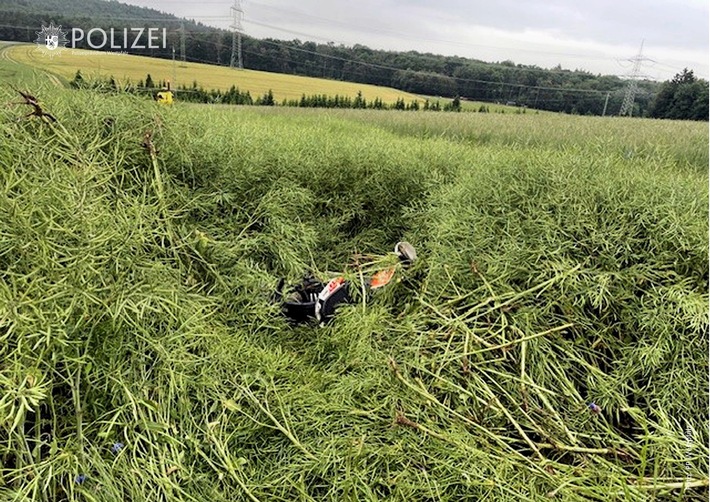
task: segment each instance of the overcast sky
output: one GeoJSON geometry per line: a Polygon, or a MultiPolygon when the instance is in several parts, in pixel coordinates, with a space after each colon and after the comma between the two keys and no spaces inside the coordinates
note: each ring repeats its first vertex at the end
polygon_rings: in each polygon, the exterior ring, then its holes
{"type": "MultiPolygon", "coordinates": [[[[357,43],[375,48],[398,50],[411,50],[469,57],[486,61],[508,61],[550,68],[560,64],[567,69],[582,69],[597,73],[623,76],[631,71],[632,63],[627,60],[638,54],[642,41],[644,45],[643,55],[652,60],[644,62],[641,73],[658,80],[666,80],[685,67],[693,69],[698,76],[708,79],[709,70],[708,31],[709,12],[707,0],[362,0],[301,0],[297,2],[282,0],[242,0],[244,32],[251,36],[335,42],[350,45],[357,43]]],[[[223,28],[229,28],[231,0],[122,0],[137,5],[146,6],[223,28]]]]}

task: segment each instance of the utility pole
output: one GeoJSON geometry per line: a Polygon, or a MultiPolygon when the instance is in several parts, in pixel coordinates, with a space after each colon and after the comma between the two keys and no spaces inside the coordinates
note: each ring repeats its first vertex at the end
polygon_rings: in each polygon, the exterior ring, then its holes
{"type": "Polygon", "coordinates": [[[230,62],[230,67],[234,69],[235,65],[238,69],[243,69],[242,48],[242,41],[241,37],[243,29],[242,26],[243,10],[241,6],[241,0],[234,0],[234,5],[230,9],[233,17],[233,21],[231,27],[233,33],[232,50],[230,62]]]}
{"type": "Polygon", "coordinates": [[[608,103],[610,96],[610,92],[607,92],[606,96],[603,111],[602,116],[603,118],[606,114],[608,103]]]}
{"type": "Polygon", "coordinates": [[[181,60],[182,62],[181,67],[186,67],[186,41],[185,43],[186,32],[184,22],[181,22],[180,33],[180,40],[181,60]]]}
{"type": "Polygon", "coordinates": [[[173,88],[177,88],[176,71],[176,64],[175,55],[176,53],[175,48],[173,43],[172,48],[172,66],[173,80],[172,82],[173,88]]]}
{"type": "Polygon", "coordinates": [[[638,55],[628,61],[633,62],[633,67],[631,73],[628,75],[629,81],[619,114],[621,116],[632,116],[635,97],[638,89],[638,80],[645,77],[640,72],[642,62],[650,60],[642,55],[644,42],[643,40],[638,55]]]}

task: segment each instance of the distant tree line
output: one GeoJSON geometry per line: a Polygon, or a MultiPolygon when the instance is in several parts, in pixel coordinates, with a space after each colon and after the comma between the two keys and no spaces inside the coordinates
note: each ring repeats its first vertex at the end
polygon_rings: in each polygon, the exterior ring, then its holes
{"type": "Polygon", "coordinates": [[[709,121],[709,86],[708,81],[699,79],[694,75],[693,71],[686,68],[669,81],[663,83],[659,92],[654,99],[649,115],[654,118],[702,120],[709,121]]]}
{"type": "MultiPolygon", "coordinates": [[[[347,96],[319,94],[309,95],[303,94],[300,99],[285,99],[281,102],[282,106],[313,108],[340,108],[418,111],[449,111],[458,112],[462,110],[461,100],[457,97],[442,106],[438,101],[425,100],[422,106],[416,99],[408,103],[401,97],[394,103],[385,103],[378,97],[368,101],[359,90],[354,98],[347,96]]],[[[241,91],[234,85],[227,91],[216,89],[206,90],[194,80],[191,87],[181,85],[173,91],[179,101],[210,104],[254,105],[261,106],[276,106],[276,102],[271,89],[264,94],[253,99],[249,91],[241,91]]],[[[145,80],[140,80],[135,84],[130,81],[119,84],[113,76],[105,78],[85,78],[79,69],[69,85],[75,89],[86,89],[100,92],[140,94],[154,97],[160,89],[168,89],[168,84],[165,80],[154,81],[151,75],[147,75],[145,80]]]]}
{"type": "MultiPolygon", "coordinates": [[[[455,56],[444,56],[413,51],[403,52],[376,50],[357,44],[351,47],[329,43],[304,42],[297,40],[257,39],[245,36],[243,40],[244,66],[250,69],[302,75],[392,87],[421,95],[502,103],[566,113],[596,115],[616,115],[621,107],[627,82],[615,76],[603,76],[580,70],[548,69],[505,61],[493,63],[455,56]]],[[[40,25],[53,21],[66,27],[79,27],[86,32],[95,27],[107,30],[111,27],[136,26],[167,28],[167,47],[160,49],[134,49],[131,53],[167,58],[173,57],[173,48],[180,49],[181,23],[185,29],[186,60],[229,66],[231,54],[232,33],[150,9],[99,0],[62,0],[61,5],[55,0],[0,0],[0,39],[33,42],[40,25]],[[144,22],[126,19],[151,19],[144,22]]],[[[657,116],[655,95],[661,91],[662,84],[645,80],[640,82],[632,116],[657,116]]],[[[122,44],[122,30],[117,30],[116,43],[122,44]]],[[[698,117],[703,114],[696,108],[691,117],[698,117]]],[[[688,97],[678,96],[678,104],[688,97]]],[[[685,105],[674,107],[678,113],[685,105]]],[[[668,99],[661,96],[661,104],[668,99]]],[[[79,46],[86,47],[86,40],[79,46]]]]}

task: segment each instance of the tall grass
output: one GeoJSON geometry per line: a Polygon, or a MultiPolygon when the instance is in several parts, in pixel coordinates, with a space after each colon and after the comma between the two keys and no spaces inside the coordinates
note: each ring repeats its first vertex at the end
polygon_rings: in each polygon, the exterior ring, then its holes
{"type": "Polygon", "coordinates": [[[0,494],[6,500],[549,500],[699,500],[707,497],[707,223],[707,131],[680,124],[527,116],[468,115],[446,125],[435,116],[184,107],[165,108],[128,96],[106,98],[79,91],[40,94],[58,125],[20,119],[15,107],[0,112],[0,138],[0,494]],[[332,325],[290,327],[270,302],[271,290],[282,275],[294,280],[306,271],[358,273],[351,256],[384,253],[401,237],[415,244],[422,259],[393,289],[342,310],[332,325]]]}
{"type": "MultiPolygon", "coordinates": [[[[409,137],[424,139],[443,138],[476,146],[493,146],[526,151],[548,148],[565,151],[571,149],[592,159],[607,159],[613,163],[632,162],[671,165],[696,168],[706,172],[709,161],[707,143],[708,132],[706,125],[689,122],[611,117],[586,117],[549,113],[503,114],[493,113],[483,117],[470,117],[466,114],[439,115],[432,113],[411,117],[404,113],[345,111],[348,119],[370,123],[374,122],[386,130],[409,137]]],[[[301,110],[302,114],[312,112],[308,110],[301,110]]]]}

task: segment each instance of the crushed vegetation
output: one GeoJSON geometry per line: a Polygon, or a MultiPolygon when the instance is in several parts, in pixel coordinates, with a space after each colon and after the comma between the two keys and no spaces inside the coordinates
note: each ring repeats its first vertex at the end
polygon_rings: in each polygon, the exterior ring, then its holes
{"type": "MultiPolygon", "coordinates": [[[[162,107],[131,96],[108,97],[83,91],[54,91],[42,105],[58,122],[25,118],[12,106],[0,112],[0,493],[2,500],[199,501],[270,500],[705,500],[708,495],[708,222],[707,127],[679,123],[549,116],[522,117],[476,114],[445,121],[388,113],[162,107]],[[420,258],[396,286],[341,310],[327,327],[290,326],[269,299],[280,277],[357,271],[358,255],[383,255],[404,238],[415,245],[420,258]]],[[[4,103],[17,97],[11,89],[1,89],[4,103]]]]}

